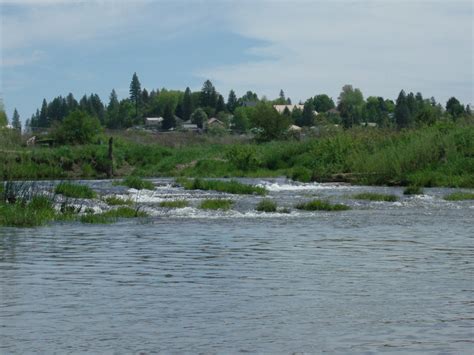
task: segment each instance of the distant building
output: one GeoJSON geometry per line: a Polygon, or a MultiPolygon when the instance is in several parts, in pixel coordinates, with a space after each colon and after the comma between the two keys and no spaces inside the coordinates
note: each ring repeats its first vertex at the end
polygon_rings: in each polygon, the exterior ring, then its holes
{"type": "Polygon", "coordinates": [[[163,121],[163,117],[148,117],[146,118],[145,119],[145,125],[147,126],[160,127],[163,121]]]}
{"type": "Polygon", "coordinates": [[[285,110],[287,107],[290,112],[297,108],[303,111],[304,105],[300,104],[289,104],[287,105],[273,105],[273,106],[281,115],[285,110]]]}
{"type": "Polygon", "coordinates": [[[200,130],[197,124],[191,123],[191,121],[183,121],[181,125],[181,129],[187,131],[198,131],[200,130]]]}
{"type": "Polygon", "coordinates": [[[328,114],[338,115],[341,113],[335,108],[333,108],[327,111],[328,114]]]}
{"type": "Polygon", "coordinates": [[[302,128],[296,125],[291,125],[288,129],[288,131],[293,132],[299,132],[303,129],[302,128]]]}
{"type": "Polygon", "coordinates": [[[207,127],[217,127],[215,126],[225,127],[225,124],[217,118],[213,117],[214,118],[210,118],[207,122],[207,127]]]}

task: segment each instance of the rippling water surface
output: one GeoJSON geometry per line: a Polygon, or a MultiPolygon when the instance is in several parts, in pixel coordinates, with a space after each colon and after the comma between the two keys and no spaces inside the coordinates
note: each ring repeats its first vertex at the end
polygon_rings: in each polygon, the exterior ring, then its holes
{"type": "MultiPolygon", "coordinates": [[[[260,196],[236,196],[200,191],[185,191],[172,185],[170,179],[155,180],[156,191],[137,191],[111,185],[109,181],[87,182],[102,193],[129,196],[141,204],[152,216],[146,219],[121,221],[112,225],[87,225],[75,223],[61,223],[34,229],[0,228],[0,353],[138,352],[209,353],[259,352],[276,353],[308,352],[365,353],[395,352],[408,353],[472,353],[474,346],[474,274],[472,265],[474,250],[474,201],[448,202],[441,198],[450,189],[426,189],[423,196],[405,197],[399,188],[353,187],[340,185],[294,184],[283,180],[249,181],[267,186],[280,206],[290,208],[297,202],[316,197],[351,205],[352,210],[341,212],[302,212],[291,209],[291,213],[266,214],[253,211],[260,196]],[[236,200],[233,210],[226,212],[203,212],[196,207],[201,199],[219,195],[236,200]],[[351,200],[351,194],[367,191],[393,193],[400,196],[400,201],[394,203],[351,200]],[[160,201],[181,198],[190,199],[191,207],[180,209],[165,209],[158,207],[160,201]]],[[[96,200],[94,208],[103,210],[106,206],[96,200]]]]}

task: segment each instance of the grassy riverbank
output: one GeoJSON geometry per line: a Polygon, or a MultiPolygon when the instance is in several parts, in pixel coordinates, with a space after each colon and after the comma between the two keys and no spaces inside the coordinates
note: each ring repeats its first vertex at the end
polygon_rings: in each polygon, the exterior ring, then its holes
{"type": "MultiPolygon", "coordinates": [[[[132,175],[147,177],[171,176],[178,177],[264,177],[286,176],[299,181],[344,181],[356,184],[387,185],[474,187],[474,126],[443,123],[432,127],[413,130],[401,131],[359,128],[343,131],[328,132],[299,140],[279,141],[257,144],[244,139],[195,140],[172,147],[167,144],[169,136],[164,140],[158,136],[145,136],[141,139],[126,137],[116,137],[114,147],[114,172],[117,177],[132,175]]],[[[109,167],[107,145],[68,146],[35,148],[11,147],[0,154],[0,177],[6,180],[19,179],[105,178],[109,167]]]]}

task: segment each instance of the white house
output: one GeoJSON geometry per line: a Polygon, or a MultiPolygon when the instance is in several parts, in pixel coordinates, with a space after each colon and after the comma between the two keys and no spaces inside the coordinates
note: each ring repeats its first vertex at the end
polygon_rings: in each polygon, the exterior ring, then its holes
{"type": "Polygon", "coordinates": [[[148,126],[159,126],[162,124],[163,118],[164,117],[149,117],[145,118],[145,125],[148,126]]]}

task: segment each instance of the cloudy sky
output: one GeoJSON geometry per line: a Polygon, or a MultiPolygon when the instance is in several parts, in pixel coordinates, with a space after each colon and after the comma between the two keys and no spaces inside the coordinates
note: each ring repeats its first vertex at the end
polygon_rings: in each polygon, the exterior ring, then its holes
{"type": "Polygon", "coordinates": [[[30,117],[43,100],[72,92],[77,99],[86,93],[96,92],[106,102],[113,87],[120,97],[126,97],[133,72],[137,72],[143,87],[183,89],[188,86],[198,91],[205,79],[210,78],[225,98],[231,88],[239,95],[251,90],[272,99],[282,90],[295,101],[326,92],[336,100],[342,86],[347,83],[361,89],[365,96],[375,95],[395,99],[401,89],[422,93],[443,103],[453,95],[465,103],[474,103],[473,74],[473,2],[469,0],[377,0],[339,1],[335,0],[231,1],[204,0],[200,1],[102,0],[79,1],[69,0],[1,0],[1,92],[9,118],[16,106],[23,120],[30,117]]]}

